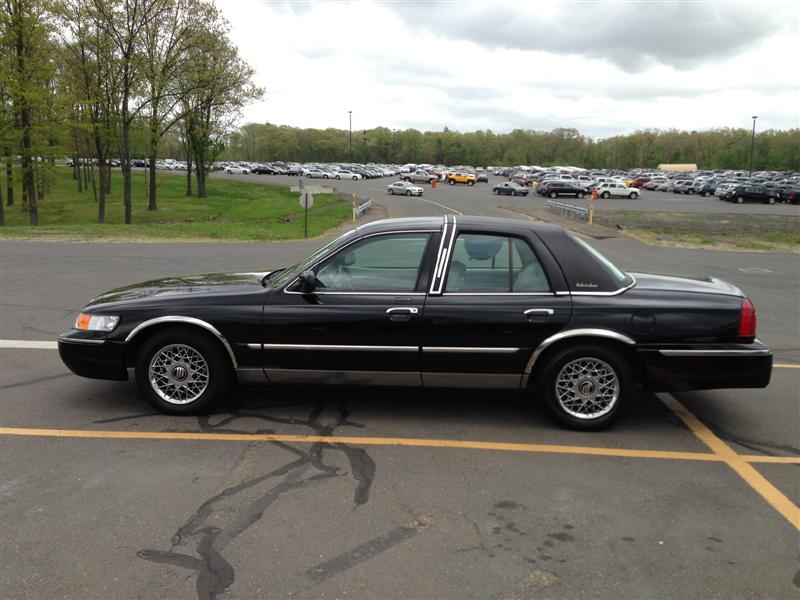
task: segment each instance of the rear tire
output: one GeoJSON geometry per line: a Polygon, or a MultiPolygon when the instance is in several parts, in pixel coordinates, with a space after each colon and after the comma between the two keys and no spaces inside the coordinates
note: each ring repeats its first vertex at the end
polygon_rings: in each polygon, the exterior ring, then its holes
{"type": "Polygon", "coordinates": [[[629,199],[636,199],[638,196],[638,194],[634,192],[633,192],[628,195],[629,199]]]}
{"type": "Polygon", "coordinates": [[[601,195],[602,198],[607,199],[610,197],[610,193],[606,191],[607,192],[603,192],[601,195]]]}
{"type": "Polygon", "coordinates": [[[335,178],[336,180],[340,180],[341,179],[339,175],[336,175],[335,178]]]}
{"type": "Polygon", "coordinates": [[[630,371],[626,360],[615,350],[601,346],[588,343],[574,346],[567,346],[551,355],[537,373],[535,388],[537,396],[546,406],[552,415],[568,428],[582,430],[597,430],[608,427],[620,417],[630,395],[631,383],[630,371]]]}
{"type": "Polygon", "coordinates": [[[549,195],[550,197],[554,199],[558,197],[558,194],[555,192],[551,192],[549,195]]]}
{"type": "Polygon", "coordinates": [[[231,378],[231,362],[225,351],[218,342],[205,333],[184,328],[169,328],[158,332],[144,342],[137,355],[135,371],[139,396],[158,411],[168,414],[181,415],[205,413],[225,397],[231,378]]]}
{"type": "Polygon", "coordinates": [[[583,192],[579,192],[577,195],[577,198],[580,199],[584,198],[584,194],[585,195],[583,192]]]}
{"type": "Polygon", "coordinates": [[[771,205],[774,204],[775,204],[775,199],[774,197],[770,197],[767,199],[767,203],[771,205]]]}
{"type": "Polygon", "coordinates": [[[738,196],[736,199],[736,203],[738,204],[742,204],[744,202],[744,198],[742,196],[738,196]]]}
{"type": "Polygon", "coordinates": [[[449,181],[450,186],[451,185],[455,185],[455,180],[451,179],[449,181]]]}
{"type": "Polygon", "coordinates": [[[412,195],[410,190],[406,190],[405,194],[406,196],[410,196],[412,195]]]}
{"type": "Polygon", "coordinates": [[[473,181],[469,181],[467,182],[468,186],[470,186],[474,185],[474,182],[473,181]]]}

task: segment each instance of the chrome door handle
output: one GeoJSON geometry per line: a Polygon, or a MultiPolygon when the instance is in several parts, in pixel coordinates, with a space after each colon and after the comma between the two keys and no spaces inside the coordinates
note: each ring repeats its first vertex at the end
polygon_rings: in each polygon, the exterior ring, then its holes
{"type": "Polygon", "coordinates": [[[385,313],[389,315],[389,319],[393,321],[409,321],[412,315],[418,315],[419,309],[415,307],[393,307],[387,309],[385,313]]]}
{"type": "Polygon", "coordinates": [[[554,310],[549,308],[534,308],[525,310],[523,314],[527,316],[531,315],[542,316],[547,315],[549,316],[554,314],[554,310]]]}
{"type": "Polygon", "coordinates": [[[399,314],[406,313],[412,315],[418,314],[419,310],[415,307],[393,307],[387,309],[386,312],[388,314],[399,314]]]}

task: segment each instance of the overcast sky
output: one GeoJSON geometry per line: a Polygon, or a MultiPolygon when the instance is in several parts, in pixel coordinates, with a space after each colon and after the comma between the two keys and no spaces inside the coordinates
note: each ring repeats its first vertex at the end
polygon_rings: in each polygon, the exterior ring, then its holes
{"type": "Polygon", "coordinates": [[[504,133],[516,128],[547,130],[557,127],[572,127],[595,138],[647,128],[707,129],[717,127],[751,127],[751,115],[758,115],[758,130],[800,128],[800,2],[519,2],[487,1],[465,2],[269,2],[262,0],[216,0],[231,25],[231,36],[245,59],[256,69],[256,83],[266,90],[264,100],[245,109],[243,122],[264,122],[301,127],[348,129],[348,111],[353,110],[353,130],[384,126],[394,129],[442,130],[474,131],[481,128],[504,133]]]}

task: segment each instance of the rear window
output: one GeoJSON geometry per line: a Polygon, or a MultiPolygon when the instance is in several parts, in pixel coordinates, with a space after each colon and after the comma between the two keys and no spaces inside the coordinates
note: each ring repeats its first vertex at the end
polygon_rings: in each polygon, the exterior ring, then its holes
{"type": "Polygon", "coordinates": [[[591,256],[595,258],[597,262],[604,271],[608,275],[622,288],[632,282],[632,277],[617,267],[609,260],[598,251],[582,239],[573,235],[569,235],[577,244],[585,249],[591,256]]]}

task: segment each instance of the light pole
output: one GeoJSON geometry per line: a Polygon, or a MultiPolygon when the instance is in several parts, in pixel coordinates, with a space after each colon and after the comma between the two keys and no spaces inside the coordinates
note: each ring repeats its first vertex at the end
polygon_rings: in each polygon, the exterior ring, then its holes
{"type": "Polygon", "coordinates": [[[349,161],[352,165],[352,110],[348,110],[349,116],[349,161]]]}
{"type": "Polygon", "coordinates": [[[755,135],[756,119],[759,117],[755,116],[752,116],[753,122],[752,135],[751,146],[750,167],[749,171],[752,178],[754,149],[755,135]]]}

